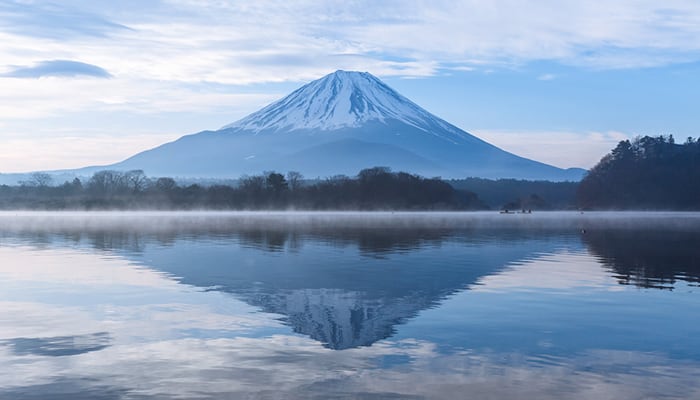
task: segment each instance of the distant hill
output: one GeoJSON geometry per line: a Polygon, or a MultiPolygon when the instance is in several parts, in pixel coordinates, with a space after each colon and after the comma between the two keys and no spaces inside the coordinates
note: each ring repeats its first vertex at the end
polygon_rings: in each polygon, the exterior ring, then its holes
{"type": "Polygon", "coordinates": [[[662,136],[654,137],[644,136],[631,141],[622,141],[594,167],[590,171],[580,184],[577,195],[578,202],[582,207],[600,209],[681,209],[695,210],[700,209],[700,141],[689,137],[683,145],[676,144],[672,136],[666,137],[662,136]]]}
{"type": "MultiPolygon", "coordinates": [[[[374,76],[365,72],[337,71],[296,90],[287,96],[240,120],[215,131],[202,131],[142,152],[116,164],[89,167],[73,170],[49,171],[54,177],[53,182],[59,184],[77,177],[88,178],[97,171],[106,170],[126,171],[142,170],[150,176],[164,176],[190,181],[198,179],[233,179],[266,171],[296,171],[311,179],[353,174],[376,165],[423,176],[461,179],[472,177],[496,179],[505,178],[559,181],[579,181],[586,171],[578,168],[562,169],[515,155],[490,144],[435,116],[403,96],[374,76]]],[[[31,174],[0,174],[0,184],[14,184],[31,178],[31,174]]]]}
{"type": "Polygon", "coordinates": [[[248,116],[217,131],[207,131],[183,137],[175,141],[138,154],[109,168],[122,170],[141,169],[150,175],[188,177],[235,177],[272,170],[283,172],[298,171],[308,178],[327,177],[340,174],[351,175],[362,169],[379,165],[428,177],[459,178],[469,177],[539,179],[559,181],[580,179],[585,171],[581,169],[565,170],[514,155],[498,148],[433,115],[397,92],[369,73],[337,71],[302,87],[287,96],[248,116]]]}

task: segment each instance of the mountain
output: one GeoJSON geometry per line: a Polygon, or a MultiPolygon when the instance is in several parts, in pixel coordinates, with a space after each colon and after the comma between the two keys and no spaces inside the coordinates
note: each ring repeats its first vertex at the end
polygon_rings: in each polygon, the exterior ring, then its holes
{"type": "Polygon", "coordinates": [[[203,131],[140,153],[114,165],[84,168],[73,172],[79,175],[88,175],[102,169],[130,170],[141,169],[151,176],[169,176],[183,178],[237,178],[245,174],[255,174],[272,170],[280,172],[300,171],[306,178],[327,177],[341,174],[353,176],[362,169],[377,166],[384,166],[429,177],[458,178],[475,177],[565,181],[579,181],[586,171],[575,168],[565,170],[518,156],[500,149],[435,116],[400,94],[371,74],[364,72],[337,71],[297,89],[287,96],[240,120],[215,131],[203,131]]]}
{"type": "Polygon", "coordinates": [[[490,178],[511,178],[561,180],[579,180],[585,171],[578,169],[564,170],[514,155],[489,144],[433,115],[397,92],[369,73],[337,71],[302,87],[287,96],[240,120],[215,131],[207,131],[183,137],[175,141],[141,153],[110,167],[118,169],[143,169],[148,175],[190,177],[237,177],[244,174],[254,174],[267,170],[286,171],[295,170],[310,178],[341,174],[354,175],[361,169],[374,166],[385,166],[422,175],[455,178],[474,176],[490,178]]]}

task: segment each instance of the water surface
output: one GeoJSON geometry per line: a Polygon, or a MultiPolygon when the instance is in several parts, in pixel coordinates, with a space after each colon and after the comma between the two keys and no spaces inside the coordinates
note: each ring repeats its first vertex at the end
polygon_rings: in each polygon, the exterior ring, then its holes
{"type": "Polygon", "coordinates": [[[462,398],[579,399],[700,398],[700,213],[547,213],[527,215],[502,215],[490,213],[183,213],[0,213],[0,399],[340,398],[462,398]]]}

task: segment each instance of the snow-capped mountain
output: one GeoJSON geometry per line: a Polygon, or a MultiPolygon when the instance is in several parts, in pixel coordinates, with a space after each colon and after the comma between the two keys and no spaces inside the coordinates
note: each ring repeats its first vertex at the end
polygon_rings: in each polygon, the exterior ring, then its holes
{"type": "Polygon", "coordinates": [[[297,171],[309,178],[326,177],[341,174],[353,176],[363,168],[382,166],[427,176],[440,176],[447,178],[481,177],[562,180],[579,180],[585,171],[578,169],[565,170],[514,155],[485,142],[426,111],[369,73],[362,72],[337,71],[302,87],[287,96],[240,120],[215,131],[204,131],[138,154],[108,168],[121,169],[142,169],[151,176],[231,178],[273,170],[281,172],[297,171]]]}
{"type": "MultiPolygon", "coordinates": [[[[395,91],[380,80],[367,72],[349,72],[341,70],[303,86],[286,97],[236,122],[223,127],[222,129],[239,129],[257,132],[264,131],[288,131],[306,129],[314,129],[329,131],[345,128],[357,128],[370,121],[385,122],[389,120],[398,120],[418,129],[428,132],[442,133],[446,132],[457,137],[465,136],[465,133],[431,114],[395,91]]],[[[444,138],[449,140],[450,136],[444,138]]]]}

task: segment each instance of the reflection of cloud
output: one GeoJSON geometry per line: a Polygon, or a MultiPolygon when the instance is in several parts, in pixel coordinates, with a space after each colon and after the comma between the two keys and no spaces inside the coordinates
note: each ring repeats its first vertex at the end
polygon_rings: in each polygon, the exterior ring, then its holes
{"type": "MultiPolygon", "coordinates": [[[[41,250],[17,247],[0,249],[5,272],[28,267],[26,274],[17,273],[20,282],[0,279],[0,338],[42,338],[88,337],[95,332],[108,332],[111,346],[92,352],[80,352],[62,357],[44,356],[35,351],[17,354],[10,346],[0,346],[0,399],[39,398],[58,393],[66,398],[124,398],[145,399],[196,398],[209,399],[232,398],[420,398],[451,399],[455,398],[586,399],[690,398],[699,396],[700,368],[695,360],[672,359],[661,353],[584,349],[578,353],[548,354],[546,347],[530,353],[482,349],[459,349],[428,340],[409,339],[383,340],[366,347],[334,351],[309,338],[288,334],[271,315],[264,315],[223,293],[197,291],[154,273],[149,286],[138,285],[140,270],[115,257],[95,257],[69,250],[41,250]],[[113,275],[122,291],[117,297],[103,283],[113,275]],[[70,271],[74,260],[86,261],[74,271],[70,271]],[[35,299],[31,304],[12,300],[24,297],[35,299]],[[60,278],[54,269],[77,282],[60,278]],[[95,285],[83,285],[82,276],[95,285]],[[124,272],[113,270],[119,263],[124,272]]],[[[535,259],[485,283],[485,288],[513,288],[511,279],[529,279],[521,274],[548,268],[550,264],[569,262],[587,273],[595,273],[578,253],[560,253],[535,259]]],[[[562,275],[534,286],[548,288],[562,287],[561,277],[581,281],[578,272],[564,271],[562,275]]],[[[586,285],[599,286],[599,275],[594,276],[586,285]]]]}
{"type": "Polygon", "coordinates": [[[96,384],[94,380],[90,379],[68,379],[58,378],[50,383],[22,386],[5,390],[0,390],[0,398],[4,399],[41,400],[51,399],[54,400],[122,400],[128,398],[128,391],[124,389],[103,385],[96,384]]]}
{"type": "Polygon", "coordinates": [[[142,267],[125,265],[120,259],[101,257],[95,254],[66,250],[51,250],[47,249],[39,251],[33,249],[0,247],[0,258],[3,262],[0,266],[0,277],[15,282],[29,281],[50,282],[54,285],[64,283],[72,283],[79,285],[94,286],[98,285],[107,286],[122,285],[176,288],[177,283],[169,278],[165,274],[142,267]]]}
{"type": "Polygon", "coordinates": [[[552,254],[546,254],[538,257],[513,264],[510,268],[493,275],[489,275],[482,278],[469,289],[474,291],[512,292],[514,290],[540,290],[544,289],[561,290],[567,290],[577,288],[588,288],[596,290],[623,290],[609,273],[602,268],[597,260],[585,253],[572,253],[565,251],[552,254]],[[570,268],[561,267],[564,265],[570,268]]]}
{"type": "Polygon", "coordinates": [[[71,356],[105,349],[109,346],[110,338],[109,334],[105,332],[99,332],[92,334],[56,337],[16,338],[4,340],[0,341],[0,345],[4,345],[9,346],[13,353],[19,355],[31,355],[57,357],[62,356],[71,356]]]}
{"type": "Polygon", "coordinates": [[[254,308],[232,299],[229,295],[216,292],[204,292],[181,284],[164,273],[130,264],[122,259],[105,253],[101,255],[67,249],[59,250],[18,247],[0,247],[0,318],[0,341],[28,338],[86,337],[96,332],[108,331],[114,343],[120,344],[137,337],[179,337],[191,330],[246,333],[255,329],[280,327],[280,323],[264,313],[251,314],[254,308]],[[225,308],[217,308],[216,304],[226,304],[225,308]]]}
{"type": "MultiPolygon", "coordinates": [[[[669,359],[659,355],[620,351],[596,350],[565,359],[556,357],[528,357],[522,354],[465,352],[449,354],[441,353],[433,343],[412,340],[381,342],[371,348],[360,348],[338,352],[326,349],[308,339],[286,336],[273,336],[265,338],[243,338],[202,340],[188,339],[136,344],[78,356],[65,370],[59,379],[85,383],[85,391],[100,385],[147,398],[242,398],[251,397],[301,399],[322,397],[375,398],[423,398],[448,399],[469,397],[480,398],[558,399],[565,398],[587,399],[614,398],[623,400],[664,396],[671,398],[693,398],[700,393],[696,385],[700,370],[697,365],[669,359]],[[384,358],[402,358],[409,361],[378,368],[384,358]]],[[[0,364],[0,394],[21,390],[27,392],[51,383],[55,378],[44,375],[42,368],[11,369],[11,363],[0,364]],[[34,386],[21,386],[23,382],[32,382],[34,386]]],[[[57,359],[43,366],[56,365],[57,359]]]]}
{"type": "Polygon", "coordinates": [[[0,75],[8,77],[21,78],[61,77],[66,77],[87,76],[101,78],[108,78],[112,76],[104,69],[98,66],[93,65],[81,62],[66,60],[54,60],[52,61],[43,61],[31,67],[14,67],[11,71],[0,75]]]}

